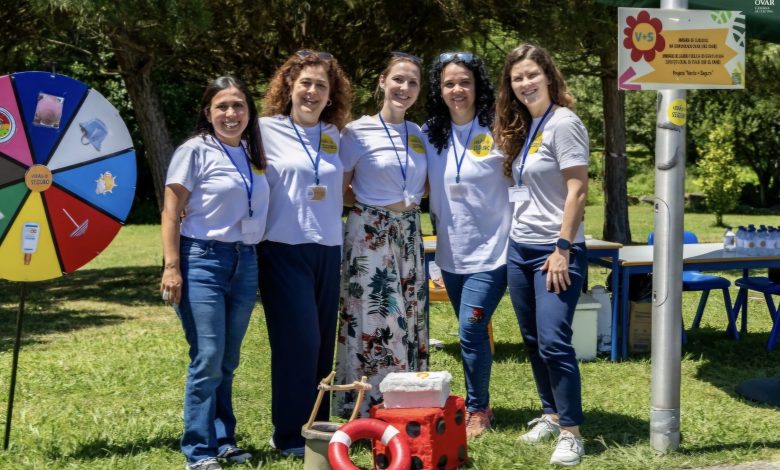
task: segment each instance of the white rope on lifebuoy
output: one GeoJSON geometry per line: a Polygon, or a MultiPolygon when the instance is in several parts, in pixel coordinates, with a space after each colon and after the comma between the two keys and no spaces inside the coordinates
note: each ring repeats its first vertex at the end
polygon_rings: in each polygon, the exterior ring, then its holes
{"type": "Polygon", "coordinates": [[[334,470],[360,470],[351,461],[349,457],[349,448],[353,442],[362,439],[370,439],[381,440],[382,444],[388,447],[393,459],[386,470],[409,470],[411,466],[411,457],[408,444],[400,431],[388,423],[380,420],[369,418],[362,418],[347,423],[336,431],[330,441],[328,448],[328,460],[334,470]]]}

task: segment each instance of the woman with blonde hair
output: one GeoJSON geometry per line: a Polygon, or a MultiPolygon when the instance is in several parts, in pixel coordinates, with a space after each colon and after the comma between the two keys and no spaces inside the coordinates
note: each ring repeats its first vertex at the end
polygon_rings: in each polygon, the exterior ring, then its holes
{"type": "Polygon", "coordinates": [[[561,74],[547,51],[535,45],[523,44],[509,53],[502,71],[494,132],[497,143],[506,156],[505,174],[512,177],[515,184],[509,191],[509,198],[514,207],[508,254],[508,283],[510,295],[529,357],[542,407],[542,416],[530,422],[531,429],[519,437],[518,441],[533,444],[557,436],[557,444],[551,458],[551,464],[571,466],[579,463],[585,452],[578,426],[583,422],[580,375],[572,341],[572,320],[587,268],[587,259],[582,221],[587,194],[589,145],[588,134],[582,122],[571,109],[573,102],[561,74]]]}
{"type": "MultiPolygon", "coordinates": [[[[265,97],[260,125],[268,161],[267,177],[270,189],[267,229],[258,249],[259,285],[265,313],[271,351],[273,435],[270,444],[284,455],[302,456],[304,447],[301,429],[315,404],[318,382],[330,373],[332,367],[337,317],[342,236],[342,186],[343,170],[339,155],[339,132],[349,119],[351,91],[350,83],[332,54],[307,49],[296,52],[275,72],[265,97]]],[[[326,398],[318,410],[317,419],[328,420],[329,403],[326,398]]]]}

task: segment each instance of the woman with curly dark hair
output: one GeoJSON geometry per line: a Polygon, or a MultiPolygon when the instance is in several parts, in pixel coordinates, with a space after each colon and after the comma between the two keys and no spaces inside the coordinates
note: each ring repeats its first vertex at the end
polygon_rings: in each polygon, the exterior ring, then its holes
{"type": "MultiPolygon", "coordinates": [[[[319,381],[330,373],[332,367],[338,306],[342,231],[342,189],[343,167],[339,159],[340,131],[350,117],[351,84],[331,53],[307,50],[296,51],[275,73],[265,97],[260,125],[268,161],[267,177],[270,187],[270,196],[267,229],[258,249],[259,281],[271,349],[273,446],[284,455],[302,456],[304,447],[301,429],[314,405],[319,381]]],[[[329,416],[329,402],[324,400],[318,411],[317,419],[326,420],[329,416]]]]}
{"type": "Polygon", "coordinates": [[[481,59],[469,52],[442,53],[431,69],[429,80],[430,85],[427,106],[429,118],[426,124],[428,135],[428,177],[430,189],[430,209],[437,235],[436,263],[441,267],[444,283],[459,322],[459,335],[467,394],[467,436],[473,439],[491,427],[493,416],[489,403],[489,385],[492,362],[488,331],[490,320],[506,288],[506,252],[510,213],[507,190],[512,181],[502,173],[503,156],[495,145],[490,128],[493,122],[494,92],[481,59]]]}
{"type": "Polygon", "coordinates": [[[512,177],[516,185],[511,188],[510,195],[514,208],[508,253],[508,283],[510,296],[529,357],[541,404],[543,414],[529,423],[532,428],[519,437],[519,441],[533,444],[557,437],[557,444],[551,458],[551,464],[571,466],[579,463],[585,451],[578,427],[583,421],[580,374],[572,342],[572,320],[587,268],[587,258],[582,220],[587,195],[589,144],[587,131],[578,116],[570,109],[573,103],[561,74],[547,51],[535,45],[524,44],[509,52],[502,70],[495,129],[498,145],[506,154],[505,174],[512,177]]]}

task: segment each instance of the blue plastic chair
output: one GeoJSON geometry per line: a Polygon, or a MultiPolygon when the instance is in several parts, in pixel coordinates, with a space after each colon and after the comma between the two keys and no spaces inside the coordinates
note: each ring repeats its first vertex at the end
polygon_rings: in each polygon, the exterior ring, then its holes
{"type": "Polygon", "coordinates": [[[772,295],[780,295],[780,284],[772,281],[765,277],[744,277],[734,281],[739,288],[733,310],[735,316],[739,314],[739,310],[742,309],[741,332],[747,333],[747,290],[754,290],[763,293],[771,317],[773,322],[773,326],[768,340],[767,349],[771,350],[775,347],[780,331],[780,315],[772,299],[772,295]]]}
{"type": "MultiPolygon", "coordinates": [[[[733,338],[738,339],[738,334],[735,324],[735,312],[732,307],[729,289],[731,282],[726,278],[719,276],[704,274],[699,271],[683,271],[682,276],[683,291],[701,291],[702,293],[694,320],[692,325],[692,329],[698,329],[709,296],[710,290],[717,289],[722,290],[723,294],[727,317],[728,321],[727,334],[733,338]]],[[[693,244],[698,243],[698,237],[692,232],[688,231],[684,231],[683,238],[683,244],[693,244]]],[[[652,231],[648,236],[647,245],[653,245],[654,235],[652,231]]]]}

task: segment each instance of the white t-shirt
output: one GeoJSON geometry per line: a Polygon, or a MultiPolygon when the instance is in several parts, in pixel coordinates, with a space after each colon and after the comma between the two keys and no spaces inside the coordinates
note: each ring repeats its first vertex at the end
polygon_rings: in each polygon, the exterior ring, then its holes
{"type": "MultiPolygon", "coordinates": [[[[548,244],[555,243],[559,237],[563,216],[564,206],[568,191],[561,170],[575,166],[588,165],[589,151],[589,140],[587,132],[582,122],[574,112],[564,107],[558,107],[542,125],[530,147],[521,180],[530,189],[530,200],[515,203],[511,234],[511,239],[519,243],[540,244],[548,244]]],[[[522,159],[522,150],[515,160],[513,166],[513,180],[517,182],[522,159]]],[[[578,228],[574,243],[584,242],[584,229],[582,223],[578,228]]],[[[541,117],[533,120],[531,128],[535,129],[541,117]]]]}
{"type": "Polygon", "coordinates": [[[503,155],[495,145],[492,133],[475,119],[460,170],[460,185],[456,184],[457,167],[456,159],[461,159],[471,123],[459,126],[452,124],[454,148],[451,142],[438,153],[435,147],[426,138],[430,192],[430,208],[437,232],[436,264],[443,270],[458,274],[469,274],[493,270],[506,264],[507,243],[511,217],[511,207],[508,200],[508,188],[511,184],[511,179],[503,175],[503,155]]]}
{"type": "Polygon", "coordinates": [[[260,117],[260,125],[264,148],[268,162],[267,177],[270,188],[270,200],[267,226],[264,239],[289,244],[315,243],[328,246],[338,246],[342,244],[342,226],[341,217],[343,201],[342,192],[343,168],[338,155],[339,145],[339,132],[335,125],[324,123],[308,128],[296,125],[302,144],[288,116],[260,117]],[[319,200],[310,199],[311,187],[316,184],[314,166],[318,147],[320,151],[320,159],[318,167],[319,185],[326,187],[325,197],[319,200]]]}
{"type": "Polygon", "coordinates": [[[179,184],[185,187],[191,193],[186,204],[186,215],[182,221],[180,231],[181,235],[195,239],[254,244],[260,241],[265,230],[269,196],[269,186],[264,173],[252,167],[252,193],[251,197],[255,232],[242,234],[242,220],[249,217],[249,208],[246,185],[250,184],[250,166],[245,153],[240,147],[221,146],[213,136],[202,137],[197,136],[191,138],[174,151],[167,173],[166,185],[179,184]],[[226,148],[231,153],[235,166],[225,152],[226,148]]]}
{"type": "Polygon", "coordinates": [[[419,126],[409,121],[399,124],[386,123],[387,132],[377,116],[365,116],[348,124],[342,132],[341,137],[340,156],[345,172],[354,171],[351,186],[358,202],[370,205],[384,206],[404,201],[404,180],[401,168],[405,168],[407,193],[414,198],[414,203],[419,204],[423,195],[426,175],[426,166],[425,147],[419,126]],[[408,131],[408,150],[406,144],[408,131]],[[388,130],[392,140],[388,136],[388,130]]]}

